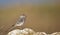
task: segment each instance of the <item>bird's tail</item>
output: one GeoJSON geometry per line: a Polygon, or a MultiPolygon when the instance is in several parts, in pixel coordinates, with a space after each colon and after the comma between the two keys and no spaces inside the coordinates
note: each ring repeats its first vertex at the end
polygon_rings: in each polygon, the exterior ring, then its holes
{"type": "Polygon", "coordinates": [[[13,30],[16,26],[15,25],[11,27],[8,31],[9,31],[13,30]]]}

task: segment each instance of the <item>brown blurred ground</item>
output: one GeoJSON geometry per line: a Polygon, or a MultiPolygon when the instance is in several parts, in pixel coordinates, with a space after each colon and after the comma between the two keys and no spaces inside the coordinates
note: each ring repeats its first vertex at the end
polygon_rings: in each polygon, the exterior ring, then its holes
{"type": "Polygon", "coordinates": [[[48,33],[57,32],[55,31],[59,32],[60,30],[60,6],[58,5],[37,5],[39,6],[35,5],[29,5],[31,4],[27,5],[19,6],[18,5],[10,7],[8,7],[5,9],[1,9],[0,12],[0,34],[3,35],[4,35],[8,32],[9,28],[11,28],[12,25],[16,23],[17,20],[22,13],[24,13],[27,17],[25,24],[22,26],[25,28],[31,28],[36,31],[43,31],[48,33]]]}

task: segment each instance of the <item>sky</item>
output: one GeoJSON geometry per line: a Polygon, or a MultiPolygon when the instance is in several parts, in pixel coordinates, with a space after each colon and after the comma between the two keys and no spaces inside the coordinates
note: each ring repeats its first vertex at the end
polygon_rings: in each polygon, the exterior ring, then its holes
{"type": "Polygon", "coordinates": [[[19,5],[24,4],[22,5],[27,4],[33,4],[31,5],[35,4],[39,4],[37,5],[42,4],[54,4],[55,2],[55,0],[0,0],[0,8],[3,7],[3,8],[8,6],[9,5],[14,5],[18,4],[19,5]]]}
{"type": "Polygon", "coordinates": [[[50,3],[54,3],[54,0],[0,0],[0,5],[12,4],[18,3],[21,4],[31,3],[32,4],[39,4],[50,3]]]}

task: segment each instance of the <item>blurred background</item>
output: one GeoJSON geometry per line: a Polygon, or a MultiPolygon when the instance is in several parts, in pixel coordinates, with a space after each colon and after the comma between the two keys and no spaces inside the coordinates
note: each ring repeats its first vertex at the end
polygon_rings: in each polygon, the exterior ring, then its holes
{"type": "Polygon", "coordinates": [[[18,19],[20,15],[24,13],[27,17],[25,24],[22,26],[25,28],[31,28],[36,31],[45,32],[49,33],[58,32],[60,31],[60,0],[0,0],[0,34],[4,33],[2,34],[5,35],[6,31],[8,31],[9,27],[10,29],[12,25],[15,24],[18,19]]]}

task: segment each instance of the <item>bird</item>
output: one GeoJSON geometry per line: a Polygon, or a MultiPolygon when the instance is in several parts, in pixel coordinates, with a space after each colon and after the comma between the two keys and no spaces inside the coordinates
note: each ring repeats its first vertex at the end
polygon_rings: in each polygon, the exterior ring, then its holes
{"type": "Polygon", "coordinates": [[[16,23],[12,25],[12,26],[9,30],[9,31],[15,28],[16,27],[21,27],[22,28],[25,22],[26,18],[25,14],[21,14],[23,15],[19,16],[19,18],[16,23]]]}
{"type": "Polygon", "coordinates": [[[21,15],[15,25],[16,26],[22,26],[25,22],[26,17],[23,13],[23,15],[21,15]]]}

